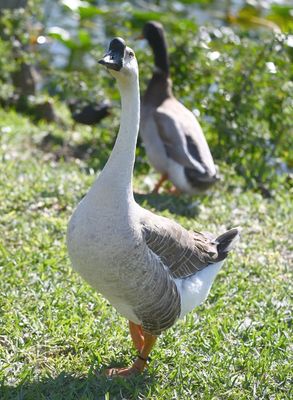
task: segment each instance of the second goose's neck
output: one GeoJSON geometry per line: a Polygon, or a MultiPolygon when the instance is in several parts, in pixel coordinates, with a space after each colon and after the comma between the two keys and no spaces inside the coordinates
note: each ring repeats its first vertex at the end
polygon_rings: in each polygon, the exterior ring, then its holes
{"type": "Polygon", "coordinates": [[[152,78],[149,82],[148,86],[143,98],[144,103],[147,104],[149,103],[156,107],[160,105],[163,101],[169,97],[172,97],[172,88],[171,81],[169,75],[169,63],[167,51],[167,44],[163,34],[154,43],[148,42],[152,48],[154,55],[154,60],[155,66],[152,78]]]}
{"type": "Polygon", "coordinates": [[[161,37],[159,41],[158,41],[154,44],[150,44],[152,48],[154,55],[154,57],[155,67],[162,72],[168,77],[169,75],[169,63],[167,49],[167,45],[166,41],[164,37],[161,37]]]}
{"type": "Polygon", "coordinates": [[[121,97],[121,112],[120,127],[113,150],[104,168],[97,179],[93,187],[93,191],[97,191],[105,197],[129,198],[133,199],[132,178],[135,159],[135,153],[139,124],[140,108],[139,87],[138,78],[127,82],[118,81],[118,85],[121,97]]]}

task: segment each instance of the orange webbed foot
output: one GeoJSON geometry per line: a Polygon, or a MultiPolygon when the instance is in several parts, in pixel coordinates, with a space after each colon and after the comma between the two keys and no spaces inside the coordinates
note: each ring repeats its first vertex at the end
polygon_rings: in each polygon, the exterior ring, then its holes
{"type": "Polygon", "coordinates": [[[140,374],[144,369],[147,365],[148,357],[156,341],[157,337],[143,331],[141,326],[129,321],[129,326],[131,335],[135,348],[139,351],[139,355],[131,367],[117,368],[110,368],[105,371],[106,376],[110,378],[120,377],[123,378],[129,378],[136,375],[140,374]]]}

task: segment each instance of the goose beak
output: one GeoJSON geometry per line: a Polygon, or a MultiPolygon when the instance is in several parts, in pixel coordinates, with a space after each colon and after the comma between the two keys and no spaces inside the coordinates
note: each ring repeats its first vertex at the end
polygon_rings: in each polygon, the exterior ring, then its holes
{"type": "Polygon", "coordinates": [[[114,38],[110,43],[108,52],[107,52],[103,58],[98,61],[98,63],[105,66],[109,69],[115,70],[116,71],[120,71],[123,66],[123,61],[125,48],[126,46],[124,40],[120,38],[114,38]]]}
{"type": "Polygon", "coordinates": [[[123,64],[122,59],[116,55],[110,52],[111,53],[106,53],[104,57],[98,61],[98,63],[105,66],[109,69],[116,70],[114,71],[118,71],[122,68],[123,64]]]}

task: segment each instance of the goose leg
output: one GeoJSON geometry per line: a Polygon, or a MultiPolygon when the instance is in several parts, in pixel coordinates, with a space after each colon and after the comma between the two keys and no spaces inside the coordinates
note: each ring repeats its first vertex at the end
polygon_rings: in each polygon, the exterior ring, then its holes
{"type": "Polygon", "coordinates": [[[139,355],[131,367],[125,368],[111,368],[106,371],[106,375],[109,377],[118,377],[127,378],[134,375],[141,373],[144,369],[146,365],[149,355],[156,341],[157,337],[150,334],[142,331],[144,339],[144,343],[139,355]]]}
{"type": "Polygon", "coordinates": [[[152,192],[152,193],[157,194],[162,184],[168,179],[168,175],[166,174],[162,174],[159,180],[156,184],[152,192]]]}
{"type": "Polygon", "coordinates": [[[129,321],[129,328],[132,340],[136,349],[139,351],[137,352],[141,352],[142,349],[144,344],[144,335],[141,326],[136,324],[131,321],[129,321]]]}
{"type": "Polygon", "coordinates": [[[177,196],[181,195],[182,192],[177,188],[174,186],[172,186],[168,191],[169,193],[174,195],[177,196]]]}

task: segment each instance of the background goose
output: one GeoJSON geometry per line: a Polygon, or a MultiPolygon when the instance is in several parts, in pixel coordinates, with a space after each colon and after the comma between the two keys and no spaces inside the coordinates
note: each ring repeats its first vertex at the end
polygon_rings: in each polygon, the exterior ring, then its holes
{"type": "Polygon", "coordinates": [[[112,153],[106,165],[83,200],[78,205],[69,222],[67,237],[68,250],[73,267],[125,317],[129,320],[129,326],[132,339],[139,354],[131,367],[107,370],[110,375],[128,376],[143,370],[148,356],[159,334],[174,324],[177,319],[182,317],[207,297],[213,281],[223,262],[238,236],[237,228],[228,231],[214,240],[198,232],[189,232],[173,221],[156,215],[140,207],[135,201],[133,196],[132,179],[140,111],[138,73],[137,61],[133,52],[122,39],[116,38],[111,41],[108,52],[99,63],[105,65],[117,81],[121,96],[122,108],[120,128],[112,153]]]}
{"type": "Polygon", "coordinates": [[[159,173],[163,174],[153,191],[157,192],[164,181],[169,178],[178,190],[192,194],[206,190],[218,180],[216,168],[209,148],[201,128],[193,113],[176,100],[172,93],[172,86],[169,74],[169,62],[167,52],[167,46],[162,25],[157,22],[146,22],[143,31],[143,37],[148,40],[154,54],[155,69],[142,100],[140,132],[150,162],[159,173]]]}

